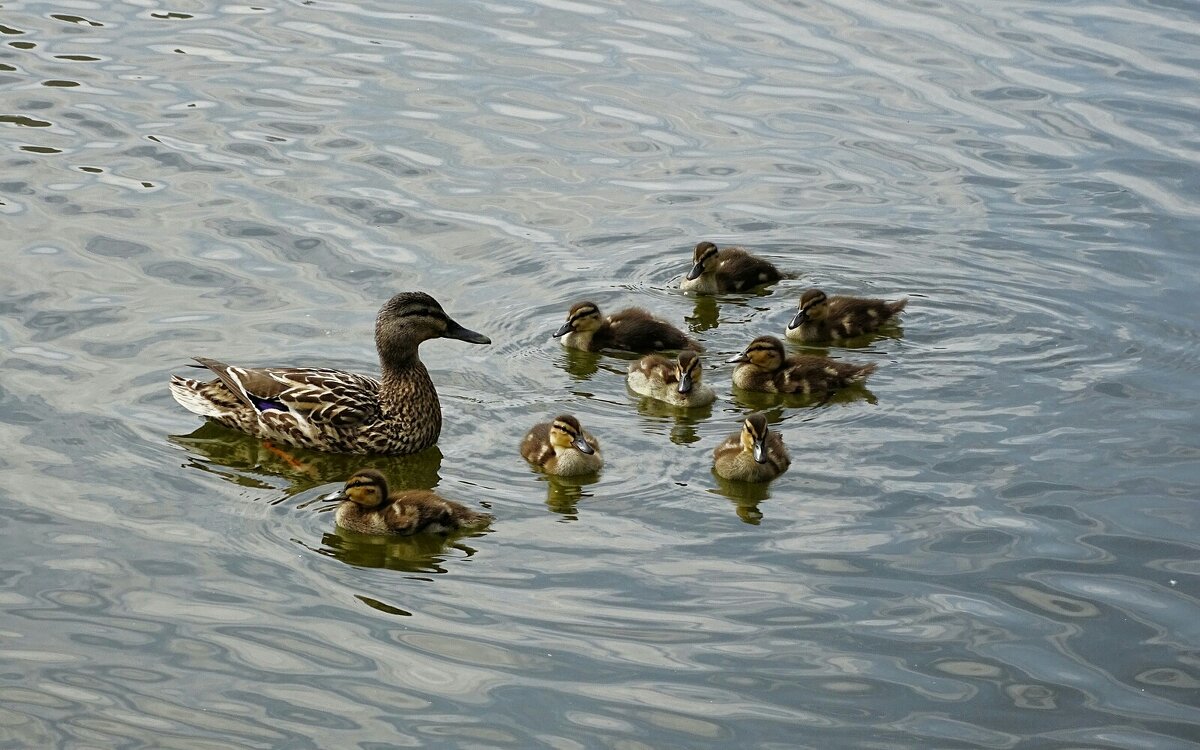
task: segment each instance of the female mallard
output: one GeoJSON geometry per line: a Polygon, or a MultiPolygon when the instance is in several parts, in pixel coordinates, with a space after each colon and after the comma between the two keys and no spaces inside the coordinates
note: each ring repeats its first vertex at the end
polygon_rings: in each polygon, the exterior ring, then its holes
{"type": "Polygon", "coordinates": [[[864,379],[876,370],[876,364],[859,365],[836,361],[827,357],[811,355],[786,356],[783,343],[775,337],[762,336],[753,340],[742,353],[727,361],[738,364],[733,373],[733,384],[746,390],[773,393],[794,393],[808,395],[824,395],[864,379]]]}
{"type": "Polygon", "coordinates": [[[315,368],[241,368],[198,356],[197,361],[217,374],[217,380],[205,382],[173,375],[170,386],[173,397],[188,410],[254,436],[274,440],[302,448],[345,453],[413,454],[436,443],[441,429],[441,409],[436,390],[417,352],[424,340],[443,337],[479,344],[491,343],[487,337],[467,329],[450,318],[432,297],[420,291],[396,294],[381,309],[376,319],[375,338],[383,376],[379,379],[339,370],[315,368]]]}
{"type": "Polygon", "coordinates": [[[681,407],[694,407],[707,406],[715,401],[715,392],[701,383],[702,369],[698,355],[693,350],[685,349],[679,353],[677,360],[673,361],[656,354],[647,355],[631,365],[627,378],[628,385],[635,393],[681,407]]]}
{"type": "Polygon", "coordinates": [[[673,325],[656,318],[647,311],[640,308],[628,308],[603,318],[598,308],[593,302],[580,302],[571,307],[565,323],[552,335],[560,339],[563,346],[594,352],[609,349],[646,353],[664,350],[677,350],[687,348],[702,351],[702,347],[673,325]]]}
{"type": "Polygon", "coordinates": [[[523,457],[546,473],[559,476],[573,476],[594,473],[604,465],[597,440],[583,429],[575,417],[568,415],[560,415],[551,422],[538,424],[531,428],[522,441],[520,448],[523,457]]]}
{"type": "Polygon", "coordinates": [[[751,254],[739,247],[718,248],[714,243],[705,241],[696,245],[693,255],[693,266],[680,283],[681,290],[710,294],[748,291],[758,286],[775,283],[783,276],[773,264],[751,254]]]}
{"type": "Polygon", "coordinates": [[[907,303],[907,298],[892,302],[881,299],[862,298],[847,296],[827,296],[822,290],[813,288],[804,292],[800,299],[798,311],[788,324],[785,332],[788,339],[808,343],[818,343],[852,338],[878,330],[883,324],[903,310],[907,303]]]}
{"type": "Polygon", "coordinates": [[[720,477],[731,480],[754,482],[770,481],[787,470],[790,465],[790,459],[780,434],[769,430],[766,417],[760,413],[755,413],[746,418],[740,431],[731,435],[714,450],[714,470],[720,477]]]}
{"type": "Polygon", "coordinates": [[[358,470],[347,480],[342,490],[324,499],[341,501],[335,516],[337,525],[348,530],[365,534],[409,535],[422,532],[435,533],[482,528],[494,520],[492,515],[471,510],[462,504],[447,500],[428,490],[409,490],[390,493],[384,474],[372,469],[358,470]]]}

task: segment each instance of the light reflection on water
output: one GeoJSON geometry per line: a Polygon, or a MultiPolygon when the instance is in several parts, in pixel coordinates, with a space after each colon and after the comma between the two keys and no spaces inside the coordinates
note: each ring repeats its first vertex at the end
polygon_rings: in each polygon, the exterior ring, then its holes
{"type": "Polygon", "coordinates": [[[8,228],[0,286],[0,532],[6,554],[0,562],[0,745],[133,747],[590,746],[1189,747],[1197,735],[1195,477],[1197,273],[1189,255],[1197,228],[1195,14],[1180,5],[1108,1],[1097,4],[675,3],[622,7],[586,2],[385,4],[316,2],[162,9],[88,3],[5,2],[0,21],[0,211],[8,228]],[[408,458],[331,456],[268,445],[197,422],[171,401],[164,384],[196,354],[244,364],[324,365],[374,372],[371,323],[380,303],[399,289],[429,290],[458,321],[494,339],[486,349],[432,341],[423,347],[447,416],[439,448],[408,458]],[[803,288],[912,299],[900,327],[843,347],[801,349],[880,365],[867,384],[815,403],[734,392],[725,360],[758,334],[781,335],[803,288]],[[637,304],[688,328],[707,346],[703,372],[720,399],[708,409],[675,410],[626,391],[627,358],[564,351],[548,336],[582,298],[612,309],[637,304]],[[336,530],[319,497],[367,465],[385,471],[396,487],[431,487],[498,516],[487,533],[381,541],[336,530]],[[759,295],[706,298],[677,291],[695,241],[746,244],[789,274],[759,295]],[[792,452],[792,469],[769,486],[731,484],[711,474],[711,449],[752,409],[763,409],[792,452]],[[528,426],[566,410],[604,443],[605,469],[576,480],[538,476],[516,448],[528,426]]]}

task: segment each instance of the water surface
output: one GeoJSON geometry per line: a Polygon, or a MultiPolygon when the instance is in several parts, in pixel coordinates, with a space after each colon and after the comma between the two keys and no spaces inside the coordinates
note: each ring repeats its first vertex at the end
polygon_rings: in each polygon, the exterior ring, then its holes
{"type": "Polygon", "coordinates": [[[1184,2],[661,2],[277,2],[265,4],[41,2],[0,2],[0,353],[0,745],[16,747],[741,747],[1186,748],[1200,737],[1197,576],[1197,234],[1200,13],[1184,2]],[[403,289],[424,289],[493,346],[434,341],[421,350],[440,390],[446,424],[438,450],[401,460],[289,452],[200,422],[171,401],[165,382],[196,354],[248,365],[317,364],[376,372],[370,326],[381,302],[403,289]],[[782,332],[804,287],[911,299],[901,328],[829,354],[880,366],[866,387],[817,405],[778,404],[732,393],[726,360],[756,335],[782,332]],[[550,337],[571,303],[585,298],[611,309],[640,304],[688,328],[707,345],[706,377],[720,398],[711,409],[685,415],[632,397],[624,388],[625,358],[564,352],[550,337]],[[466,538],[383,541],[337,532],[318,499],[363,464],[496,513],[490,532],[466,538]],[[745,244],[791,274],[762,295],[697,300],[676,290],[697,240],[745,244]],[[710,474],[711,450],[753,408],[765,408],[793,454],[793,469],[766,489],[726,485],[710,474]],[[608,465],[596,479],[548,480],[525,467],[516,445],[530,424],[567,410],[602,440],[608,465]]]}

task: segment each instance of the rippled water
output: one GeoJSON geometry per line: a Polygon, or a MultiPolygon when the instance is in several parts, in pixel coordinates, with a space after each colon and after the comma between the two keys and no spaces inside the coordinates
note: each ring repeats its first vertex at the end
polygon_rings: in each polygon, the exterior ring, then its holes
{"type": "Polygon", "coordinates": [[[931,747],[1192,748],[1200,735],[1197,380],[1200,14],[1191,2],[871,2],[364,2],[0,2],[0,206],[4,271],[0,276],[0,747],[931,747]],[[461,323],[493,337],[490,348],[437,341],[423,347],[447,416],[439,454],[368,460],[279,450],[198,421],[171,401],[165,382],[197,353],[243,364],[324,364],[374,372],[371,321],[381,301],[404,288],[429,290],[461,323]],[[865,389],[814,407],[732,398],[725,359],[759,333],[780,333],[805,286],[912,299],[901,330],[834,356],[881,365],[865,389]],[[709,347],[706,376],[721,398],[709,413],[685,415],[638,402],[625,391],[621,358],[565,353],[548,335],[583,297],[610,308],[639,303],[688,326],[709,347]],[[362,464],[492,511],[499,520],[481,536],[384,542],[337,532],[316,499],[362,464]],[[762,296],[696,300],[675,290],[697,239],[746,244],[793,275],[762,296]],[[748,409],[765,407],[794,454],[792,471],[759,493],[716,482],[710,451],[748,409]],[[608,465],[596,482],[547,481],[524,466],[515,445],[530,423],[569,410],[603,441],[608,465]]]}

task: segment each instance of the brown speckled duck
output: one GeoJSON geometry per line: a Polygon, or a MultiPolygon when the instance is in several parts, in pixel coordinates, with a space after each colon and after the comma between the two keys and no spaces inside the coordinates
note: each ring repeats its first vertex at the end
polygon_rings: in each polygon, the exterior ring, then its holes
{"type": "Polygon", "coordinates": [[[789,323],[785,332],[788,339],[806,343],[819,343],[852,338],[878,330],[884,323],[905,309],[907,298],[892,302],[881,299],[862,298],[847,296],[827,296],[822,290],[813,288],[805,291],[800,298],[799,310],[789,323]]]}
{"type": "Polygon", "coordinates": [[[520,446],[522,456],[529,462],[548,474],[560,476],[574,476],[594,473],[602,467],[603,462],[598,441],[583,429],[575,417],[561,414],[550,422],[537,424],[528,431],[520,446]]]}
{"type": "Polygon", "coordinates": [[[769,430],[766,417],[759,412],[746,418],[740,431],[731,435],[714,450],[714,471],[723,478],[737,481],[758,482],[770,481],[787,470],[790,465],[790,459],[780,434],[769,430]]]}
{"type": "Polygon", "coordinates": [[[584,301],[572,306],[564,323],[552,336],[561,340],[563,346],[594,352],[608,349],[647,353],[664,350],[675,350],[689,348],[699,351],[704,350],[699,344],[673,325],[656,318],[646,310],[639,308],[628,308],[603,318],[596,303],[584,301]]]}
{"type": "Polygon", "coordinates": [[[806,355],[786,356],[783,342],[773,336],[760,336],[752,341],[743,352],[727,361],[738,364],[733,373],[733,384],[746,390],[773,393],[791,393],[809,395],[824,395],[863,380],[876,370],[876,364],[858,365],[837,361],[824,356],[806,355]]]}
{"type": "Polygon", "coordinates": [[[358,471],[348,479],[342,490],[325,498],[341,501],[336,512],[336,522],[338,526],[358,533],[380,535],[409,535],[417,533],[437,533],[484,528],[494,519],[492,515],[471,510],[463,505],[443,498],[430,490],[409,490],[390,493],[384,474],[372,469],[364,469],[358,471]]]}
{"type": "Polygon", "coordinates": [[[698,355],[689,348],[681,351],[675,361],[658,354],[647,355],[631,365],[627,377],[627,382],[631,390],[640,395],[656,399],[678,407],[694,407],[707,406],[716,400],[715,392],[702,383],[702,368],[698,355]]]}
{"type": "Polygon", "coordinates": [[[682,290],[710,294],[748,291],[756,287],[777,282],[783,276],[772,263],[757,257],[739,247],[718,248],[714,243],[705,241],[697,244],[694,250],[692,267],[679,285],[682,290]]]}
{"type": "Polygon", "coordinates": [[[375,338],[383,377],[379,379],[340,370],[317,368],[243,368],[204,358],[195,359],[216,374],[218,379],[206,382],[173,375],[170,386],[173,397],[188,410],[256,437],[275,440],[297,447],[340,453],[413,454],[437,443],[442,423],[440,404],[434,385],[418,355],[419,344],[431,338],[451,338],[477,344],[491,343],[486,336],[467,329],[450,318],[435,299],[421,291],[396,294],[381,309],[376,319],[375,338]]]}

